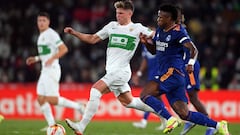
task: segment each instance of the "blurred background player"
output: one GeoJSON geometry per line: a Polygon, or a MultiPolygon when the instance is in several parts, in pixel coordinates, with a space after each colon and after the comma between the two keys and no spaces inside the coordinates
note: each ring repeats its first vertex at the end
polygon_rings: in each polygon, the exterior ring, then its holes
{"type": "MultiPolygon", "coordinates": [[[[31,56],[26,59],[26,64],[29,65],[33,64],[37,62],[41,62],[41,72],[37,85],[37,100],[40,105],[41,110],[49,126],[56,124],[50,105],[57,105],[72,108],[78,110],[82,115],[84,110],[84,105],[70,100],[60,96],[59,91],[59,82],[61,75],[61,71],[59,62],[59,58],[60,58],[65,55],[68,51],[68,49],[64,43],[61,39],[58,33],[51,28],[50,27],[50,17],[48,13],[44,12],[40,12],[37,17],[37,23],[38,29],[40,33],[37,43],[38,51],[38,55],[36,56],[31,56]]],[[[44,131],[48,128],[46,127],[41,130],[44,131]]]]}
{"type": "MultiPolygon", "coordinates": [[[[142,45],[142,60],[139,68],[137,72],[132,78],[132,80],[135,85],[139,85],[139,80],[142,76],[145,71],[147,71],[148,80],[150,80],[156,71],[156,59],[155,55],[153,55],[149,52],[145,46],[146,45],[142,45]]],[[[149,115],[150,117],[150,112],[145,112],[142,119],[138,122],[134,122],[133,125],[134,127],[139,128],[146,128],[148,121],[149,115]]],[[[160,126],[155,129],[157,130],[163,130],[165,128],[166,124],[166,120],[164,118],[160,117],[161,121],[161,125],[160,126]]],[[[159,98],[161,98],[160,96],[159,98]]]]}
{"type": "MultiPolygon", "coordinates": [[[[206,109],[199,99],[198,94],[198,93],[200,89],[200,82],[199,78],[200,64],[198,60],[196,58],[196,61],[194,65],[194,69],[192,73],[188,73],[187,70],[184,69],[185,79],[186,79],[185,86],[189,99],[192,104],[197,111],[202,113],[208,116],[206,109]]],[[[196,124],[186,121],[186,122],[182,131],[180,134],[180,135],[184,135],[188,133],[196,124]]],[[[187,26],[184,24],[185,18],[181,8],[179,7],[177,7],[178,11],[178,24],[180,24],[185,27],[187,26]]],[[[190,53],[189,49],[185,48],[184,49],[184,60],[186,65],[187,65],[190,58],[190,53]]],[[[211,127],[208,127],[205,135],[213,135],[215,131],[215,129],[211,127]]]]}

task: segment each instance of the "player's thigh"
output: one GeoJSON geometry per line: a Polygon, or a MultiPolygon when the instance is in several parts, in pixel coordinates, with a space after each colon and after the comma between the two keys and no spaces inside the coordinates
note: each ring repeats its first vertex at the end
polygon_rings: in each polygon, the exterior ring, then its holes
{"type": "Polygon", "coordinates": [[[119,85],[125,85],[123,84],[128,83],[131,77],[131,71],[125,70],[112,70],[114,71],[109,71],[100,79],[102,80],[108,85],[106,86],[116,85],[114,86],[119,85]]]}
{"type": "Polygon", "coordinates": [[[153,81],[148,81],[147,84],[146,84],[141,92],[140,97],[143,97],[148,95],[159,96],[159,84],[157,82],[153,81]]]}
{"type": "Polygon", "coordinates": [[[128,83],[128,80],[129,82],[131,76],[131,72],[129,71],[123,70],[119,70],[115,72],[113,71],[114,72],[109,72],[102,78],[101,79],[107,86],[109,90],[113,92],[116,97],[118,97],[121,93],[125,93],[126,92],[131,91],[131,89],[128,83]]]}
{"type": "Polygon", "coordinates": [[[37,84],[37,95],[48,96],[57,96],[61,95],[59,93],[59,82],[55,80],[56,79],[51,77],[47,74],[41,74],[39,80],[37,84]]]}
{"type": "Polygon", "coordinates": [[[199,91],[194,89],[190,91],[187,91],[189,98],[191,102],[195,100],[199,100],[198,97],[198,93],[199,91]]]}

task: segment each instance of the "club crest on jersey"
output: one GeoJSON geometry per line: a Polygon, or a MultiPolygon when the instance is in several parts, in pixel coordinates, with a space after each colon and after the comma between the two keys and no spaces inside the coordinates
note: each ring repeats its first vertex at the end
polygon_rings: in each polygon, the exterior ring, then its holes
{"type": "Polygon", "coordinates": [[[167,42],[171,40],[171,35],[168,35],[165,40],[167,41],[167,42]]]}
{"type": "Polygon", "coordinates": [[[130,28],[129,31],[131,32],[135,29],[132,28],[130,28]]]}

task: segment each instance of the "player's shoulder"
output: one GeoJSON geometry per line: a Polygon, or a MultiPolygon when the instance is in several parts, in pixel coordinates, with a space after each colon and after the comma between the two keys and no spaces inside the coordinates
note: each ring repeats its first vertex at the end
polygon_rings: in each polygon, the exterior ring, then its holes
{"type": "Polygon", "coordinates": [[[175,31],[181,31],[182,30],[182,26],[180,24],[176,24],[176,26],[172,29],[175,31]]]}
{"type": "Polygon", "coordinates": [[[186,28],[181,25],[182,24],[178,24],[172,29],[177,32],[182,32],[187,33],[186,28]]]}
{"type": "Polygon", "coordinates": [[[113,27],[118,25],[118,22],[116,21],[111,21],[107,24],[106,25],[113,27]]]}
{"type": "Polygon", "coordinates": [[[44,33],[47,35],[58,34],[54,29],[50,28],[48,28],[44,33]]]}
{"type": "Polygon", "coordinates": [[[133,25],[135,27],[145,27],[142,23],[136,22],[138,23],[134,23],[130,24],[133,25]]]}

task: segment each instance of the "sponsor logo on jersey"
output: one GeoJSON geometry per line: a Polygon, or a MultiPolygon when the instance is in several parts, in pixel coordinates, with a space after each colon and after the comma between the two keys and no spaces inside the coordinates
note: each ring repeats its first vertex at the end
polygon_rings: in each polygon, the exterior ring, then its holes
{"type": "Polygon", "coordinates": [[[109,42],[108,47],[112,47],[125,49],[128,50],[134,50],[136,46],[136,37],[128,36],[130,35],[120,34],[111,34],[109,37],[109,42]]]}
{"type": "Polygon", "coordinates": [[[159,51],[164,51],[166,50],[164,49],[168,47],[168,43],[159,41],[156,41],[156,49],[159,51]]]}

